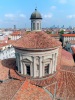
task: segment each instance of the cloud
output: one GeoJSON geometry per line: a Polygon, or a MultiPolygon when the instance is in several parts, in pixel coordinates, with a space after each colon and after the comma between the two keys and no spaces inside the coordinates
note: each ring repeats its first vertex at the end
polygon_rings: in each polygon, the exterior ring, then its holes
{"type": "Polygon", "coordinates": [[[23,14],[18,15],[22,18],[26,18],[26,16],[27,15],[23,14]]]}
{"type": "Polygon", "coordinates": [[[46,14],[42,16],[44,16],[44,18],[52,18],[53,15],[51,14],[46,14]]]}
{"type": "Polygon", "coordinates": [[[59,3],[64,4],[68,3],[67,2],[67,0],[59,0],[59,3]]]}
{"type": "Polygon", "coordinates": [[[56,6],[51,6],[52,11],[53,10],[56,9],[56,6]]]}
{"type": "Polygon", "coordinates": [[[66,17],[70,19],[75,18],[75,14],[71,14],[73,15],[69,15],[66,17]]]}
{"type": "Polygon", "coordinates": [[[5,17],[10,19],[14,19],[15,15],[13,14],[5,14],[5,17]]]}
{"type": "Polygon", "coordinates": [[[9,13],[4,15],[4,16],[6,16],[4,17],[10,20],[16,20],[20,18],[26,18],[26,15],[22,13],[15,14],[9,13]]]}

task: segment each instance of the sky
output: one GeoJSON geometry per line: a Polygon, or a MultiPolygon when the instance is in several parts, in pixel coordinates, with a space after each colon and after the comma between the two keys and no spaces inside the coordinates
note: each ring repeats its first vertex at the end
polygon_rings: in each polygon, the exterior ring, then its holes
{"type": "Polygon", "coordinates": [[[37,10],[41,13],[43,19],[42,20],[42,27],[47,27],[45,28],[49,27],[53,26],[53,25],[61,27],[64,25],[65,27],[69,27],[70,26],[75,27],[75,0],[0,0],[0,28],[13,28],[13,27],[15,24],[17,28],[30,28],[31,24],[30,17],[32,13],[32,11],[33,13],[35,9],[37,6],[37,10]]]}

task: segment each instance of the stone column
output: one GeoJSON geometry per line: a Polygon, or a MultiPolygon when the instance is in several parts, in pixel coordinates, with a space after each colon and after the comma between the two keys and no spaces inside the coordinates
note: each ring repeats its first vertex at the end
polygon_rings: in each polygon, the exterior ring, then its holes
{"type": "Polygon", "coordinates": [[[50,60],[49,70],[49,74],[53,73],[52,72],[52,60],[50,60]]]}
{"type": "Polygon", "coordinates": [[[44,76],[41,74],[43,74],[42,63],[42,57],[40,57],[40,62],[39,63],[40,67],[39,72],[39,77],[40,77],[44,76]]]}
{"type": "Polygon", "coordinates": [[[24,75],[26,75],[27,74],[26,67],[25,63],[23,63],[24,71],[24,75]]]}
{"type": "Polygon", "coordinates": [[[36,75],[36,68],[37,70],[36,65],[36,57],[33,57],[33,76],[35,79],[36,75]]]}
{"type": "Polygon", "coordinates": [[[37,22],[35,20],[35,30],[37,30],[37,22]]]}
{"type": "Polygon", "coordinates": [[[18,53],[16,56],[16,63],[18,64],[16,64],[18,68],[18,71],[21,72],[21,70],[20,66],[21,68],[20,63],[20,55],[18,53]]]}
{"type": "Polygon", "coordinates": [[[42,76],[45,76],[44,73],[45,75],[44,71],[45,73],[44,62],[44,57],[42,57],[42,76]]]}
{"type": "Polygon", "coordinates": [[[54,59],[54,54],[52,54],[52,73],[54,73],[54,61],[55,57],[54,59]]]}
{"type": "Polygon", "coordinates": [[[31,62],[30,69],[31,76],[33,76],[33,67],[31,62]]]}
{"type": "Polygon", "coordinates": [[[55,67],[54,71],[56,71],[57,61],[57,53],[55,53],[55,67]]]}
{"type": "Polygon", "coordinates": [[[24,71],[22,61],[22,56],[20,54],[20,64],[21,70],[21,74],[23,74],[23,69],[24,71]]]}
{"type": "Polygon", "coordinates": [[[21,64],[21,74],[23,74],[23,70],[24,70],[22,65],[22,61],[21,64]]]}

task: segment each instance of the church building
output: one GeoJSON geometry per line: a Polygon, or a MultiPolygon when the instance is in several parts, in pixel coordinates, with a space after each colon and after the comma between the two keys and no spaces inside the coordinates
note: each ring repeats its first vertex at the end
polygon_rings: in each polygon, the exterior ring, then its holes
{"type": "Polygon", "coordinates": [[[35,10],[31,15],[30,20],[31,18],[31,29],[32,31],[26,35],[21,38],[22,39],[17,40],[14,47],[15,47],[16,55],[16,65],[19,73],[21,73],[21,74],[26,76],[27,75],[28,75],[33,78],[37,78],[37,77],[39,78],[46,77],[46,76],[55,74],[57,70],[57,66],[59,61],[60,61],[60,59],[58,60],[59,55],[59,51],[61,47],[61,43],[58,41],[57,41],[46,33],[42,31],[41,27],[41,23],[42,17],[41,15],[37,10],[36,8],[35,10]]]}

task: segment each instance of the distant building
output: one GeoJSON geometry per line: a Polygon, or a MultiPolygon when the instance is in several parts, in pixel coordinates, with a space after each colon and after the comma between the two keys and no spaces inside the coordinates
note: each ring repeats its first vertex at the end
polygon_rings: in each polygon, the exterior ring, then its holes
{"type": "Polygon", "coordinates": [[[14,25],[14,32],[16,29],[16,25],[14,25]]]}
{"type": "Polygon", "coordinates": [[[11,58],[15,58],[15,51],[11,44],[7,43],[0,43],[0,60],[11,58]]]}
{"type": "Polygon", "coordinates": [[[55,38],[55,39],[59,41],[60,40],[60,36],[57,32],[56,34],[50,34],[50,36],[55,38]]]}
{"type": "Polygon", "coordinates": [[[63,46],[65,46],[67,42],[72,41],[70,40],[75,40],[75,34],[62,34],[62,40],[63,46]]]}
{"type": "Polygon", "coordinates": [[[22,34],[21,35],[21,31],[14,31],[13,33],[9,35],[9,39],[12,40],[16,40],[20,38],[21,38],[22,34]]]}

